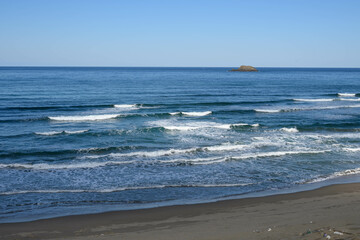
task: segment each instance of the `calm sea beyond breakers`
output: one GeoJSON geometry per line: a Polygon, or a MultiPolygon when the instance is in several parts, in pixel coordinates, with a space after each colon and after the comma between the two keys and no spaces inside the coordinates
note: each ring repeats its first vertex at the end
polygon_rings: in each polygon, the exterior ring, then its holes
{"type": "Polygon", "coordinates": [[[214,201],[221,199],[245,197],[250,194],[288,190],[321,182],[326,185],[328,181],[354,176],[360,172],[360,69],[280,68],[259,68],[259,72],[229,72],[229,68],[82,68],[0,67],[0,222],[24,221],[66,215],[214,201]]]}

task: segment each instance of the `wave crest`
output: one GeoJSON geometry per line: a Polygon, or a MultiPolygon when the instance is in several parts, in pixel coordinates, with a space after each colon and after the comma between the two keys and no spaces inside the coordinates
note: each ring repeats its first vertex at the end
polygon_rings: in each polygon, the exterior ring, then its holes
{"type": "Polygon", "coordinates": [[[60,121],[94,121],[111,119],[116,118],[120,116],[119,114],[106,114],[104,115],[94,115],[76,116],[63,116],[51,117],[47,117],[51,120],[60,121]]]}

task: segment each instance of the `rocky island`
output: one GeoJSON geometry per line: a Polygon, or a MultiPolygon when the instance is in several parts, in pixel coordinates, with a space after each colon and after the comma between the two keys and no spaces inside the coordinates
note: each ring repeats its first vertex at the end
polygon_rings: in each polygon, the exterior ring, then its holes
{"type": "Polygon", "coordinates": [[[246,72],[257,72],[259,71],[255,68],[251,66],[248,66],[242,65],[238,68],[236,69],[232,69],[229,71],[233,71],[246,72]]]}

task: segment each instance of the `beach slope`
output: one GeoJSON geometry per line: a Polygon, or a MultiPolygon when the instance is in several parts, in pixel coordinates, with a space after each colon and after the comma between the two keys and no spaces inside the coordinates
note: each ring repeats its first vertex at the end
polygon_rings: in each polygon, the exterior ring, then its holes
{"type": "Polygon", "coordinates": [[[240,239],[331,239],[352,239],[360,239],[360,184],[356,183],[327,186],[316,190],[255,198],[229,200],[212,203],[164,207],[149,209],[111,212],[96,214],[69,216],[22,223],[14,223],[0,224],[0,239],[121,239],[240,239]]]}

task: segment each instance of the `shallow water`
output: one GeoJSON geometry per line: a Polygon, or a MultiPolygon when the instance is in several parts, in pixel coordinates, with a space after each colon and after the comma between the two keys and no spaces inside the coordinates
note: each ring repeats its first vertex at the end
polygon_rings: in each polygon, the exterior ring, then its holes
{"type": "Polygon", "coordinates": [[[149,207],[177,203],[202,202],[226,197],[277,189],[295,188],[300,185],[318,182],[360,172],[360,69],[338,69],[260,68],[258,73],[228,72],[226,68],[11,68],[1,67],[0,75],[0,221],[3,222],[106,210],[149,207]]]}

